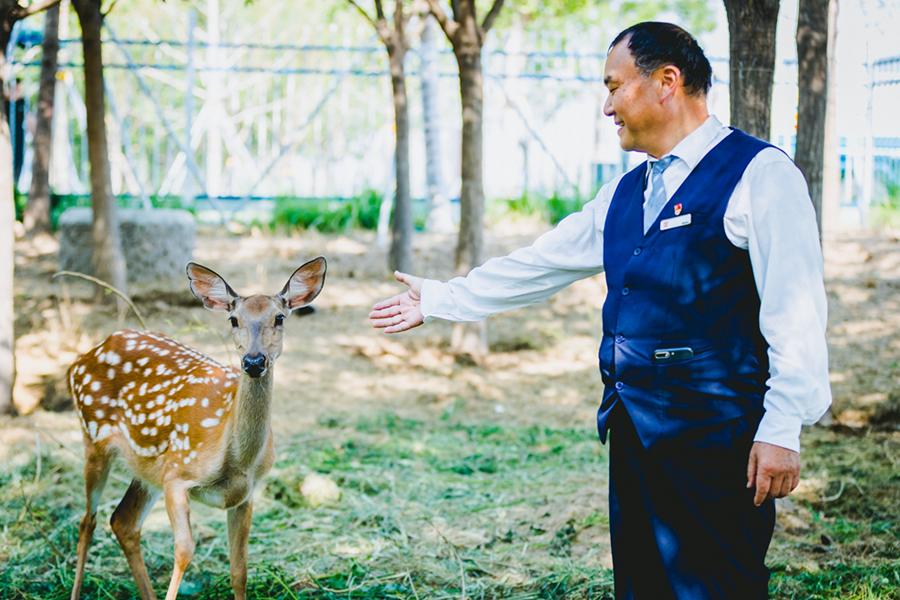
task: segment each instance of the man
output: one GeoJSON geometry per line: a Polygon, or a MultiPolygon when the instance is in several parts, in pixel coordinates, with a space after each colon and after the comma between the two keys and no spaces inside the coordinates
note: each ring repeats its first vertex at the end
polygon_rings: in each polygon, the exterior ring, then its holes
{"type": "Polygon", "coordinates": [[[609,93],[604,112],[617,123],[622,149],[646,153],[649,161],[602,187],[595,199],[528,247],[486,263],[466,276],[444,283],[396,273],[409,291],[376,305],[370,317],[388,333],[404,331],[431,318],[465,321],[540,301],[574,281],[606,270],[608,287],[599,360],[605,391],[597,418],[602,441],[610,437],[610,523],[617,598],[642,600],[766,598],[769,573],[764,560],[774,526],[774,499],[788,495],[798,485],[800,425],[814,423],[831,403],[825,338],[826,310],[822,260],[814,212],[803,176],[786,155],[762,141],[726,127],[707,113],[706,96],[711,84],[711,66],[693,37],[676,25],[644,22],[622,32],[611,45],[604,72],[609,93]]]}

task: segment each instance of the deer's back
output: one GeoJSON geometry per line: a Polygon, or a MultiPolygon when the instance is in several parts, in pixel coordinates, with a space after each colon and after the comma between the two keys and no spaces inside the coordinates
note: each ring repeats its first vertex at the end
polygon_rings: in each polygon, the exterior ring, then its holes
{"type": "Polygon", "coordinates": [[[76,361],[68,372],[68,385],[87,440],[101,450],[111,445],[119,448],[137,476],[159,486],[160,474],[172,468],[186,468],[206,446],[215,445],[222,436],[226,421],[232,410],[240,378],[236,371],[189,347],[161,334],[142,331],[123,330],[115,333],[76,361]]]}

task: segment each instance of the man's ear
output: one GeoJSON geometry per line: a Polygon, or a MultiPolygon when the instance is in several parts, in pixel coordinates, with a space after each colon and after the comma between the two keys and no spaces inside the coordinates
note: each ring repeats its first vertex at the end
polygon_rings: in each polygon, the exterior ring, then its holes
{"type": "Polygon", "coordinates": [[[674,96],[675,92],[683,85],[683,78],[680,69],[674,65],[665,65],[658,69],[654,75],[657,77],[661,85],[661,94],[660,101],[663,102],[674,96]]]}
{"type": "Polygon", "coordinates": [[[304,264],[293,273],[278,296],[283,299],[290,311],[309,304],[316,298],[323,288],[327,266],[325,258],[320,256],[304,264]]]}
{"type": "Polygon", "coordinates": [[[194,296],[203,301],[204,306],[211,310],[229,312],[233,311],[236,300],[240,297],[221,276],[210,269],[193,262],[189,262],[186,267],[186,272],[190,282],[190,288],[194,296]]]}

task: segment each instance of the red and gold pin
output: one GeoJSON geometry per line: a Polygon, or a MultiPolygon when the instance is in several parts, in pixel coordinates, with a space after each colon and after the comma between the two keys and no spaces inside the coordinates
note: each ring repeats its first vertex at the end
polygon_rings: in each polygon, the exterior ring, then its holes
{"type": "Polygon", "coordinates": [[[682,204],[679,203],[674,206],[674,214],[677,216],[681,214],[682,210],[682,204]]]}

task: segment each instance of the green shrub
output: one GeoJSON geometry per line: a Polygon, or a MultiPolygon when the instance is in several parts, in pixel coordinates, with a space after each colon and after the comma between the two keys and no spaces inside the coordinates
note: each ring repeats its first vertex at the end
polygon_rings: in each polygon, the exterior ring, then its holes
{"type": "Polygon", "coordinates": [[[548,198],[527,190],[521,197],[509,199],[496,199],[488,203],[487,214],[490,219],[497,220],[511,216],[533,217],[537,216],[554,226],[566,216],[581,209],[587,201],[579,197],[562,197],[557,193],[548,198]]]}
{"type": "Polygon", "coordinates": [[[314,229],[326,233],[334,233],[356,228],[373,230],[377,228],[382,195],[370,189],[357,197],[346,199],[279,199],[276,203],[272,218],[272,225],[289,228],[314,229]]]}

